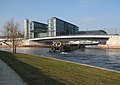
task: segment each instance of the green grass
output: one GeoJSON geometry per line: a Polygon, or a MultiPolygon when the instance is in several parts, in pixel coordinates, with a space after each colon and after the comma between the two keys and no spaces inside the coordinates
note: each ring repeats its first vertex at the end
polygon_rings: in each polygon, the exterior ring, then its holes
{"type": "Polygon", "coordinates": [[[20,53],[14,54],[7,52],[0,51],[0,58],[5,62],[19,74],[23,80],[27,82],[30,85],[120,85],[120,73],[113,72],[105,70],[103,70],[86,66],[72,63],[65,62],[63,61],[55,60],[47,58],[39,57],[31,55],[23,54],[20,53]]]}

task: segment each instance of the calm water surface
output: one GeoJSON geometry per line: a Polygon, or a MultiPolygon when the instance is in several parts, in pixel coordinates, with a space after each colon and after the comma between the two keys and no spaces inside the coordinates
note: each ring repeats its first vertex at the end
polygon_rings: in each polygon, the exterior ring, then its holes
{"type": "MultiPolygon", "coordinates": [[[[18,48],[17,51],[18,52],[30,54],[42,55],[45,56],[55,58],[66,60],[79,63],[91,65],[101,67],[110,69],[118,71],[120,71],[120,49],[81,49],[70,52],[64,53],[51,53],[49,52],[49,48],[18,48]]],[[[12,50],[9,48],[1,48],[1,50],[5,50],[10,51],[12,50]]]]}

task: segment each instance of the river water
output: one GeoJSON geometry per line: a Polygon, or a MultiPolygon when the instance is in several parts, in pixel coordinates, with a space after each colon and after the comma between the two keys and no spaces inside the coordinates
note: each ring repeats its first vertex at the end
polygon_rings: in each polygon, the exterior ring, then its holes
{"type": "MultiPolygon", "coordinates": [[[[18,48],[17,51],[18,52],[30,54],[41,55],[54,58],[65,60],[79,63],[86,64],[99,67],[110,69],[118,71],[120,71],[120,49],[81,49],[70,52],[60,53],[51,53],[49,52],[49,48],[32,48],[29,47],[25,48],[18,48]]],[[[5,50],[10,51],[12,50],[9,48],[1,48],[1,50],[5,50]]]]}

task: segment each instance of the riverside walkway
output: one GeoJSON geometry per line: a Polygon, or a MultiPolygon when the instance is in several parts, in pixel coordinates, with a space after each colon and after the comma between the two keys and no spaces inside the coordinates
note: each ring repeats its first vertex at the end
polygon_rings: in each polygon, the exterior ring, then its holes
{"type": "Polygon", "coordinates": [[[1,60],[0,61],[0,85],[27,85],[27,83],[23,81],[15,71],[14,71],[6,64],[1,60]]]}

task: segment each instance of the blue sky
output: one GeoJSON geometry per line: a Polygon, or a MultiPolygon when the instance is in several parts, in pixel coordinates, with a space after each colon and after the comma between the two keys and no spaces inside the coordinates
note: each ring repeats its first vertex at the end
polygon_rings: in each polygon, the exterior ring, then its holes
{"type": "Polygon", "coordinates": [[[70,22],[78,26],[79,26],[79,30],[99,30],[104,29],[109,33],[116,33],[116,32],[120,34],[120,0],[0,0],[0,30],[1,30],[3,26],[5,21],[9,20],[13,17],[15,21],[19,22],[21,26],[21,30],[23,30],[23,20],[26,18],[30,19],[28,20],[32,20],[41,21],[39,22],[47,23],[47,19],[54,16],[59,18],[70,22]]]}

